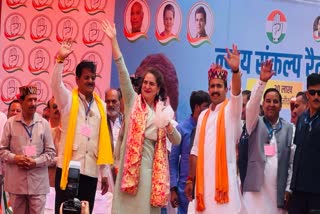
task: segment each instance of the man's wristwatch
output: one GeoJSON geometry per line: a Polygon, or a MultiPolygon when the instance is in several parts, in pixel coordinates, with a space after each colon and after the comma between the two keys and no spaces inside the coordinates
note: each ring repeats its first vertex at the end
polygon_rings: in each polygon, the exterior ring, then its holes
{"type": "Polygon", "coordinates": [[[238,73],[239,72],[239,68],[236,70],[232,70],[232,73],[238,73]]]}

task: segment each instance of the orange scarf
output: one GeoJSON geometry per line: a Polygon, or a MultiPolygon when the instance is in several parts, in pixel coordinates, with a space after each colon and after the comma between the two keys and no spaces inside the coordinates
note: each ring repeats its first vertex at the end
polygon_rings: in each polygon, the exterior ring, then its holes
{"type": "MultiPolygon", "coordinates": [[[[216,155],[215,178],[215,199],[218,204],[228,203],[229,199],[228,192],[229,191],[228,178],[227,160],[226,151],[226,144],[225,121],[225,108],[228,102],[227,98],[222,104],[221,108],[218,113],[216,127],[216,140],[217,138],[216,147],[216,155]]],[[[201,211],[205,210],[204,195],[204,153],[205,133],[207,120],[209,116],[211,110],[209,108],[205,114],[201,124],[199,136],[199,151],[197,160],[196,177],[196,207],[197,211],[201,211]]]]}
{"type": "MultiPolygon", "coordinates": [[[[123,172],[121,182],[121,190],[127,193],[134,195],[137,194],[140,177],[140,173],[142,156],[144,139],[144,134],[146,126],[148,112],[147,105],[141,95],[137,96],[130,118],[128,135],[126,145],[123,172]]],[[[166,133],[164,129],[158,129],[157,134],[157,140],[154,153],[151,187],[151,194],[150,203],[152,206],[161,207],[167,204],[170,191],[169,186],[169,171],[166,146],[166,133]]]]}

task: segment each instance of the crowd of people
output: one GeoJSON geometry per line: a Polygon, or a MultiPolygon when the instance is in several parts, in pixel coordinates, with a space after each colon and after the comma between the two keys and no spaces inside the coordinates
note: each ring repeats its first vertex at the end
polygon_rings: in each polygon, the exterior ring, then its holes
{"type": "Polygon", "coordinates": [[[175,213],[263,213],[270,214],[287,212],[292,214],[320,212],[320,146],[319,142],[320,132],[320,74],[312,73],[307,78],[307,91],[298,93],[292,101],[290,123],[280,116],[282,105],[282,95],[276,88],[266,88],[267,82],[274,76],[272,60],[266,60],[261,66],[259,79],[251,91],[241,89],[240,53],[237,46],[233,45],[230,51],[227,47],[225,59],[231,71],[231,79],[230,88],[227,80],[228,71],[218,64],[212,64],[208,71],[208,91],[198,90],[190,94],[190,116],[178,124],[175,120],[176,102],[170,97],[165,74],[152,64],[145,67],[138,78],[130,76],[118,43],[115,25],[106,20],[101,23],[102,29],[111,42],[113,57],[118,69],[120,88],[107,89],[104,101],[95,93],[96,65],[92,62],[84,60],[77,65],[75,73],[77,87],[71,91],[67,89],[62,80],[62,73],[65,59],[73,52],[72,41],[65,40],[58,51],[56,62],[50,80],[53,96],[40,116],[36,111],[37,103],[37,86],[29,85],[20,87],[20,94],[8,107],[8,114],[0,113],[0,132],[1,184],[9,195],[13,213],[44,213],[46,198],[50,186],[55,188],[55,213],[63,213],[63,203],[69,199],[68,182],[70,163],[78,162],[80,174],[76,197],[81,201],[82,213],[92,213],[95,201],[98,179],[101,183],[101,195],[113,188],[112,214],[138,213],[168,213],[175,207],[175,213]]]}

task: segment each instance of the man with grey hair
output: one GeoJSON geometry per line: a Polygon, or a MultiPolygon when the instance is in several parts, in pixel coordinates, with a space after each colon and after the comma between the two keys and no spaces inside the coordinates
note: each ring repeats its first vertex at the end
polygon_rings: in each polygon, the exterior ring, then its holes
{"type": "Polygon", "coordinates": [[[116,89],[110,88],[112,89],[107,90],[105,94],[105,99],[107,110],[108,119],[109,121],[113,139],[113,148],[115,148],[118,138],[121,127],[123,120],[123,116],[121,112],[120,111],[120,102],[122,97],[121,92],[116,89]]]}

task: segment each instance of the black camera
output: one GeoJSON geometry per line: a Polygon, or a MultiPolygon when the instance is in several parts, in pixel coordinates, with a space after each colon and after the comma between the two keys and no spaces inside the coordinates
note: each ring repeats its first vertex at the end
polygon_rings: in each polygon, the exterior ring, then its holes
{"type": "Polygon", "coordinates": [[[69,199],[63,203],[63,209],[62,207],[63,212],[61,213],[66,214],[81,214],[81,201],[77,198],[72,198],[74,199],[69,199]]]}
{"type": "Polygon", "coordinates": [[[77,198],[76,198],[78,194],[80,175],[80,163],[75,161],[71,161],[69,165],[68,177],[68,181],[67,185],[66,190],[67,201],[63,202],[62,211],[63,209],[63,214],[68,214],[81,213],[81,201],[77,198]]]}

